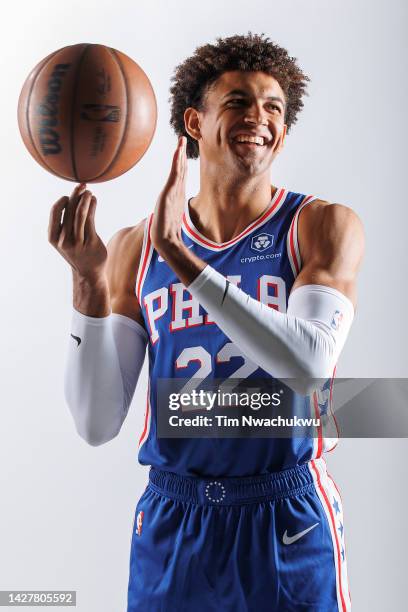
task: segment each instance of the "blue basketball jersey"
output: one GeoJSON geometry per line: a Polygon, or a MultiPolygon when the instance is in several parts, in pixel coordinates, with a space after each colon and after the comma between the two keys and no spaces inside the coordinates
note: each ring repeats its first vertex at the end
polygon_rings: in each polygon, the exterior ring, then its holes
{"type": "MultiPolygon", "coordinates": [[[[149,379],[144,426],[139,442],[139,462],[183,475],[200,476],[248,476],[273,472],[293,467],[319,457],[324,451],[331,450],[337,442],[337,428],[330,428],[331,436],[327,437],[319,425],[314,436],[282,438],[162,438],[157,436],[157,389],[159,380],[176,378],[265,379],[273,377],[243,355],[192,296],[153,247],[149,236],[153,213],[146,220],[142,252],[136,283],[136,292],[148,334],[149,379]]],[[[297,227],[300,210],[316,198],[278,188],[266,211],[236,237],[224,243],[213,242],[200,233],[191,221],[187,201],[182,223],[182,235],[184,243],[206,262],[252,297],[281,312],[286,312],[289,294],[302,265],[297,236],[297,227]]],[[[295,414],[313,417],[331,413],[332,378],[320,390],[305,398],[293,392],[291,398],[295,414]]]]}

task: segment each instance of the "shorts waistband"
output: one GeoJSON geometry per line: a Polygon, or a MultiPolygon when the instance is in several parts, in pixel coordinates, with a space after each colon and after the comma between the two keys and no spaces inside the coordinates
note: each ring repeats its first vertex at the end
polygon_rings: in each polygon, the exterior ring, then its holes
{"type": "Polygon", "coordinates": [[[243,477],[221,477],[207,478],[181,475],[152,467],[149,472],[149,487],[158,493],[177,500],[190,502],[201,505],[212,505],[217,506],[237,504],[242,505],[267,500],[274,500],[297,495],[314,489],[314,481],[308,462],[294,467],[273,473],[243,477]]]}

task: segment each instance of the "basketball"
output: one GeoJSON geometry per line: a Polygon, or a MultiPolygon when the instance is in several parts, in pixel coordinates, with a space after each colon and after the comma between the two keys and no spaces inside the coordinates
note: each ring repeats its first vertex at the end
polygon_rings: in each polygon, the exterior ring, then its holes
{"type": "Polygon", "coordinates": [[[133,60],[122,52],[104,45],[82,43],[64,47],[50,54],[35,66],[24,83],[18,100],[18,125],[24,144],[34,159],[44,168],[58,177],[75,182],[97,183],[111,180],[125,173],[139,161],[149,147],[155,131],[157,116],[157,105],[152,85],[142,68],[133,60]]]}

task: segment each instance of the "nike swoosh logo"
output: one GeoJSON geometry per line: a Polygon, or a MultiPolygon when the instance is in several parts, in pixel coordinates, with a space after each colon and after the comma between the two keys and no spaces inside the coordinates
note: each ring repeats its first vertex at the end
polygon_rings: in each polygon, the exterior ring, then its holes
{"type": "MultiPolygon", "coordinates": [[[[159,260],[157,261],[162,262],[164,261],[163,256],[162,258],[159,254],[158,259],[159,260]]],[[[193,244],[186,247],[189,248],[187,249],[191,249],[194,245],[193,244]]]]}
{"type": "Polygon", "coordinates": [[[77,336],[76,336],[71,333],[72,334],[70,334],[73,339],[77,341],[78,346],[79,346],[81,342],[81,338],[77,336]]]}
{"type": "Polygon", "coordinates": [[[306,529],[292,536],[288,536],[287,531],[287,529],[283,535],[283,544],[288,545],[289,545],[295,542],[301,538],[316,527],[319,523],[320,522],[318,522],[306,529]]]}

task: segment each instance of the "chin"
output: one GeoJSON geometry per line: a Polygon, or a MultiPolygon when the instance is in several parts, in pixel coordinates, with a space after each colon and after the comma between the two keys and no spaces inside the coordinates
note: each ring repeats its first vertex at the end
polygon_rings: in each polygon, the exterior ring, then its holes
{"type": "Polygon", "coordinates": [[[256,176],[265,173],[269,168],[270,164],[261,163],[256,160],[245,158],[238,158],[235,165],[239,170],[241,174],[244,174],[248,176],[256,176]]]}
{"type": "Polygon", "coordinates": [[[240,156],[235,153],[232,156],[232,161],[234,168],[239,170],[241,174],[242,172],[249,176],[253,176],[265,173],[271,166],[272,160],[264,157],[260,159],[257,155],[252,155],[248,154],[244,156],[240,156]]]}

